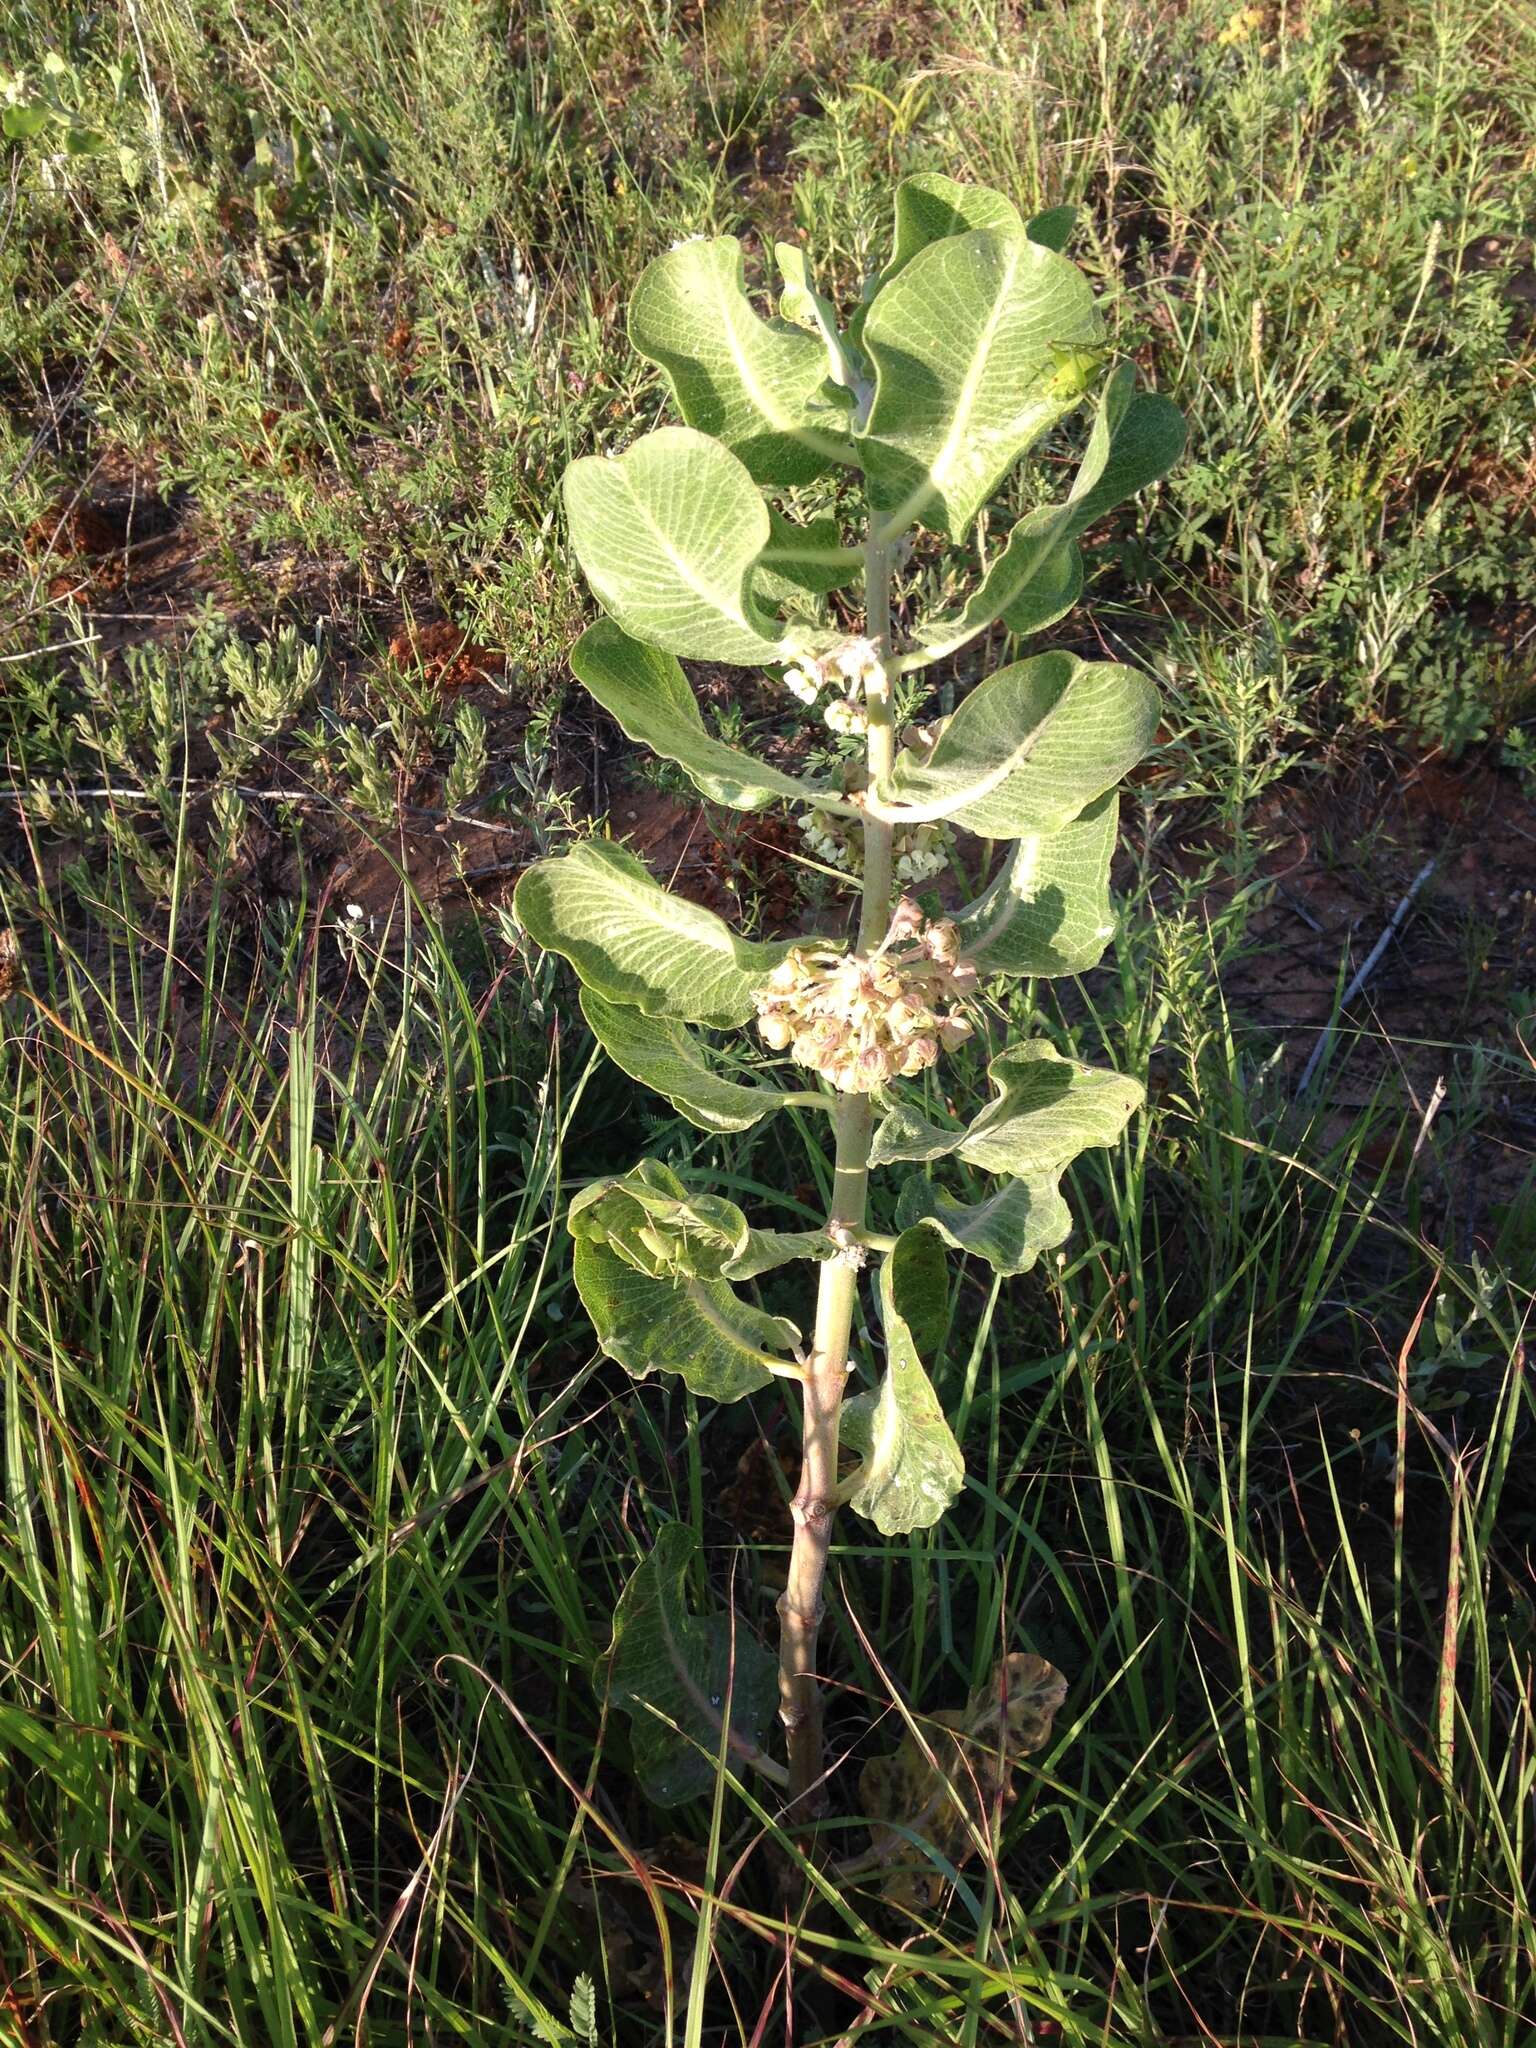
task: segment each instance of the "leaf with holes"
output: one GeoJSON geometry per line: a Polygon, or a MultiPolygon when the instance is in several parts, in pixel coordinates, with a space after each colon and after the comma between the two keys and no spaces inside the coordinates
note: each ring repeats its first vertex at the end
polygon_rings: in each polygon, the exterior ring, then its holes
{"type": "Polygon", "coordinates": [[[890,1902],[915,1910],[937,1906],[952,1875],[990,1842],[995,1817],[1011,1800],[1013,1774],[1020,1759],[1047,1746],[1068,1687],[1062,1673],[1036,1654],[1015,1652],[1002,1659],[963,1710],[942,1710],[906,1734],[894,1755],[870,1760],[860,1776],[860,1792],[869,1822],[873,1860],[887,1867],[881,1888],[890,1902]]]}

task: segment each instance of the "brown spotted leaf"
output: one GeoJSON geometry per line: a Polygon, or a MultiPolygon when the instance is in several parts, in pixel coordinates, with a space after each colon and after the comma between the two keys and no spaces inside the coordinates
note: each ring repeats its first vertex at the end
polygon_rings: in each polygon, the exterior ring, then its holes
{"type": "Polygon", "coordinates": [[[870,1821],[872,1861],[887,1868],[881,1888],[890,1902],[916,1909],[936,1906],[951,1870],[960,1869],[975,1853],[978,1833],[990,1835],[995,1811],[1013,1801],[1012,1774],[1018,1758],[1046,1747],[1068,1687],[1057,1668],[1033,1653],[1013,1653],[1001,1660],[964,1709],[944,1710],[923,1725],[920,1735],[909,1731],[894,1755],[870,1760],[860,1776],[861,1799],[870,1821]]]}

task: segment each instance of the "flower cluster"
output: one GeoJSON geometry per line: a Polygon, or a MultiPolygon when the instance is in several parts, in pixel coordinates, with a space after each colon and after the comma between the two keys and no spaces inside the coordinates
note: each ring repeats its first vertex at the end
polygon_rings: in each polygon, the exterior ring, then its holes
{"type": "Polygon", "coordinates": [[[839,692],[824,706],[823,719],[831,731],[849,736],[867,730],[867,712],[861,698],[868,684],[885,687],[885,675],[873,644],[863,639],[849,639],[820,658],[807,660],[785,672],[783,681],[790,693],[807,706],[815,705],[823,688],[836,687],[839,692]]]}
{"type": "Polygon", "coordinates": [[[756,997],[759,1029],[766,1044],[774,1050],[788,1049],[796,1061],[823,1074],[842,1092],[870,1093],[899,1075],[913,1075],[934,1064],[941,1049],[953,1049],[972,1035],[969,1021],[942,1006],[961,1000],[976,988],[976,970],[959,959],[959,932],[948,920],[928,923],[912,898],[901,898],[885,940],[871,956],[794,947],[756,997]]]}
{"type": "MultiPolygon", "coordinates": [[[[941,821],[897,829],[893,842],[894,874],[901,885],[920,885],[945,869],[953,849],[953,836],[949,826],[941,821]]],[[[854,875],[862,873],[862,827],[855,821],[844,820],[818,809],[802,816],[799,826],[809,853],[826,864],[854,875]]]]}

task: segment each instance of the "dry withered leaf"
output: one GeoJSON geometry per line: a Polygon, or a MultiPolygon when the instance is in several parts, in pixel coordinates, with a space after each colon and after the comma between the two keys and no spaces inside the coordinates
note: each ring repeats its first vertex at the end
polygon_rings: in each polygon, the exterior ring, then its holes
{"type": "Polygon", "coordinates": [[[975,1854],[975,1829],[988,1830],[995,1807],[1013,1802],[1012,1777],[1016,1760],[1047,1745],[1055,1716],[1065,1698],[1068,1683],[1056,1668],[1034,1653],[1013,1653],[1003,1658],[964,1708],[941,1711],[922,1727],[923,1742],[909,1730],[895,1754],[869,1761],[860,1776],[861,1801],[871,1821],[872,1861],[890,1866],[882,1882],[882,1893],[893,1903],[915,1909],[936,1906],[946,1879],[930,1862],[914,1867],[914,1834],[930,1845],[937,1856],[958,1869],[975,1854]]]}
{"type": "Polygon", "coordinates": [[[20,951],[15,931],[11,927],[0,928],[0,1002],[10,996],[20,984],[20,951]]]}

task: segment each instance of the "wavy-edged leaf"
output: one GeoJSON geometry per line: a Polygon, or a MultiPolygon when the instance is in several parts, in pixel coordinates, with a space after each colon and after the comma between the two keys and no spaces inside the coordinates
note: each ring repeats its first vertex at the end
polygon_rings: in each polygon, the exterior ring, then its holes
{"type": "Polygon", "coordinates": [[[874,1860],[889,1867],[880,1887],[887,1899],[909,1910],[927,1912],[938,1904],[952,1875],[991,1837],[991,1828],[1008,1801],[1014,1768],[1019,1758],[1046,1746],[1068,1687],[1062,1673],[1035,1654],[1015,1652],[1003,1658],[962,1710],[944,1710],[932,1716],[920,1731],[908,1730],[895,1754],[871,1759],[860,1775],[860,1795],[869,1820],[874,1860]]]}
{"type": "Polygon", "coordinates": [[[1115,929],[1108,882],[1118,826],[1119,794],[1112,788],[1056,833],[1024,835],[1015,842],[1003,867],[982,895],[958,914],[961,952],[981,973],[1049,977],[1086,972],[1098,963],[1115,929]]]}
{"type": "Polygon", "coordinates": [[[723,805],[750,811],[784,800],[816,803],[828,793],[824,785],[801,782],[707,732],[693,692],[675,656],[634,639],[609,618],[588,627],[572,650],[569,663],[578,680],[615,719],[629,738],[682,767],[702,793],[723,805]]]}
{"type": "Polygon", "coordinates": [[[1113,508],[1170,470],[1184,447],[1185,423],[1176,405],[1158,394],[1135,394],[1135,368],[1128,362],[1117,367],[1106,383],[1072,488],[1061,504],[1037,508],[1020,520],[961,611],[921,626],[916,637],[927,660],[948,656],[1001,616],[1016,634],[1037,632],[1065,614],[1080,593],[1083,570],[1075,539],[1113,508]]]}
{"type": "Polygon", "coordinates": [[[996,1095],[968,1128],[944,1128],[903,1104],[892,1110],[876,1132],[871,1153],[871,1165],[955,1156],[986,1170],[1024,1177],[1060,1171],[1085,1149],[1113,1144],[1145,1097],[1141,1084],[1130,1077],[1067,1059],[1045,1041],[1036,1040],[1005,1050],[990,1062],[988,1072],[996,1095]]]}
{"type": "Polygon", "coordinates": [[[671,1017],[649,1016],[631,1004],[612,1002],[586,986],[580,992],[581,1007],[589,1025],[605,1052],[625,1073],[666,1098],[690,1122],[702,1129],[719,1133],[745,1130],[781,1106],[785,1097],[777,1090],[735,1082],[711,1067],[703,1043],[671,1017]]]}
{"type": "Polygon", "coordinates": [[[1114,664],[1082,663],[1074,656],[1055,650],[1012,665],[983,680],[960,705],[925,762],[903,755],[892,775],[884,801],[869,803],[875,813],[915,822],[943,818],[986,836],[1004,838],[1057,832],[1123,776],[1149,749],[1156,731],[1160,704],[1154,684],[1139,672],[1114,664]]]}
{"type": "Polygon", "coordinates": [[[823,345],[797,325],[761,319],[747,298],[742,248],[733,237],[688,240],[654,260],[644,271],[630,304],[628,336],[639,353],[662,367],[684,421],[733,450],[758,483],[781,486],[806,483],[836,464],[855,460],[842,415],[824,391],[830,365],[823,345]]]}
{"type": "Polygon", "coordinates": [[[676,1372],[693,1391],[720,1402],[734,1402],[768,1385],[774,1376],[767,1359],[797,1347],[800,1334],[794,1325],[743,1302],[724,1280],[658,1278],[640,1271],[604,1243],[578,1239],[573,1248],[573,1278],[602,1350],[638,1379],[657,1371],[676,1372]]]}
{"type": "Polygon", "coordinates": [[[580,457],[565,471],[563,494],[571,542],[595,596],[627,634],[681,656],[752,666],[781,662],[796,646],[753,589],[753,570],[771,535],[768,508],[742,461],[721,443],[688,427],[666,427],[639,438],[622,455],[580,457]]]}
{"type": "Polygon", "coordinates": [[[936,242],[977,230],[1025,231],[1018,209],[1004,195],[988,187],[957,181],[941,173],[920,173],[903,179],[897,186],[894,202],[895,218],[893,252],[882,278],[882,284],[894,278],[924,249],[936,242]]]}
{"type": "Polygon", "coordinates": [[[1077,217],[1077,209],[1069,205],[1048,209],[1023,222],[1014,203],[993,189],[957,181],[941,173],[920,173],[901,181],[896,190],[893,253],[883,270],[865,286],[864,300],[853,316],[849,331],[856,343],[871,300],[917,253],[934,242],[976,230],[1022,231],[1034,242],[1059,253],[1064,249],[1077,217]]]}
{"type": "Polygon", "coordinates": [[[627,1264],[654,1280],[720,1279],[731,1260],[746,1249],[748,1226],[743,1212],[726,1198],[689,1191],[674,1170],[660,1160],[645,1159],[627,1173],[591,1183],[569,1203],[566,1221],[571,1236],[578,1242],[602,1244],[627,1264]]]}
{"type": "Polygon", "coordinates": [[[535,863],[519,878],[512,903],[518,922],[539,945],[568,959],[584,984],[610,1001],[635,1006],[648,1015],[665,1014],[677,1022],[727,1026],[743,1023],[754,1011],[753,997],[793,942],[758,943],[744,939],[715,914],[662,888],[634,854],[612,842],[590,838],[563,854],[535,863]]]}
{"type": "Polygon", "coordinates": [[[726,1198],[693,1191],[662,1161],[647,1158],[625,1174],[589,1184],[570,1202],[566,1224],[574,1240],[604,1245],[621,1260],[649,1278],[672,1280],[746,1280],[800,1258],[828,1260],[836,1250],[826,1231],[781,1232],[752,1229],[742,1211],[726,1198]]]}
{"type": "Polygon", "coordinates": [[[964,1460],[925,1371],[919,1346],[929,1348],[941,1340],[948,1307],[945,1257],[932,1233],[920,1230],[903,1234],[880,1268],[879,1287],[887,1366],[878,1390],[846,1399],[842,1413],[842,1437],[863,1459],[848,1496],[848,1504],[888,1536],[935,1524],[964,1486],[964,1460]]]}
{"type": "Polygon", "coordinates": [[[954,1248],[987,1260],[999,1274],[1012,1277],[1030,1270],[1042,1252],[1058,1247],[1071,1234],[1072,1215],[1059,1187],[1061,1168],[1024,1177],[1007,1178],[978,1203],[964,1203],[936,1184],[914,1175],[906,1182],[898,1203],[897,1220],[902,1230],[927,1225],[954,1248]]]}
{"type": "Polygon", "coordinates": [[[1020,230],[985,229],[930,243],[883,286],[867,311],[861,342],[875,369],[875,392],[860,449],[884,538],[893,539],[917,519],[958,541],[1005,474],[1035,440],[1081,400],[1081,382],[1063,373],[1059,352],[1098,344],[1102,327],[1087,281],[1071,261],[1031,240],[1020,230]]]}
{"type": "Polygon", "coordinates": [[[605,1660],[612,1697],[632,1718],[631,1747],[638,1779],[647,1796],[660,1805],[675,1805],[713,1790],[722,1747],[748,1759],[760,1749],[778,1702],[777,1659],[739,1622],[724,1614],[697,1617],[688,1609],[687,1576],[700,1547],[699,1535],[683,1523],[668,1523],[658,1531],[652,1549],[627,1582],[615,1609],[612,1641],[605,1660]]]}

